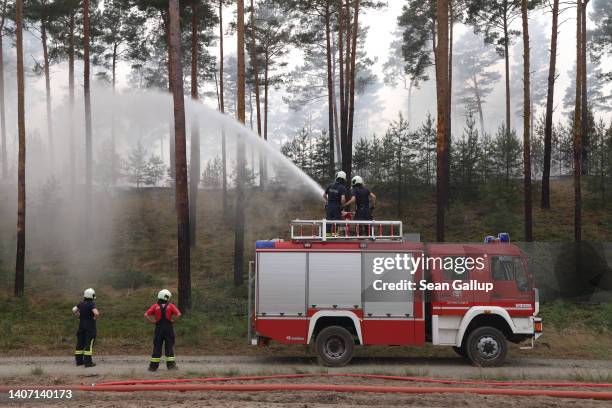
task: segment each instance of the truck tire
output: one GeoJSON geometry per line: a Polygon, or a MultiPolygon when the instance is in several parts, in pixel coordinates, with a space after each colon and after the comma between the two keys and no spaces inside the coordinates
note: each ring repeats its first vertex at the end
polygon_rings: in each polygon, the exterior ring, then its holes
{"type": "Polygon", "coordinates": [[[466,344],[466,354],[469,360],[473,365],[483,367],[497,367],[502,365],[505,360],[507,352],[507,342],[503,333],[499,330],[493,327],[484,326],[486,327],[480,327],[472,331],[469,335],[466,344]]]}
{"type": "Polygon", "coordinates": [[[353,356],[354,348],[354,342],[353,337],[349,331],[340,326],[330,326],[323,329],[316,337],[316,349],[319,363],[325,366],[332,367],[342,367],[349,363],[353,356]]]}

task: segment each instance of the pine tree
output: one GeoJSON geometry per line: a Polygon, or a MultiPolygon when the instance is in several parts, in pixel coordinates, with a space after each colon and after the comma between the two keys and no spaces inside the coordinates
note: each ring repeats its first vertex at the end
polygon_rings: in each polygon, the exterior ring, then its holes
{"type": "Polygon", "coordinates": [[[495,68],[498,58],[494,50],[489,46],[482,43],[482,39],[469,31],[459,39],[455,48],[454,61],[455,59],[454,81],[458,89],[457,94],[458,101],[464,105],[467,114],[477,113],[478,115],[481,136],[485,133],[485,124],[483,107],[486,103],[488,97],[501,77],[495,68]]]}
{"type": "Polygon", "coordinates": [[[0,156],[1,168],[0,179],[6,179],[8,176],[8,164],[6,132],[6,122],[5,101],[4,66],[3,43],[5,36],[6,21],[8,17],[8,12],[7,14],[9,4],[8,0],[2,0],[0,12],[0,156]]]}
{"type": "Polygon", "coordinates": [[[19,145],[18,158],[18,196],[17,219],[17,240],[16,261],[14,294],[20,297],[24,295],[25,277],[25,271],[26,223],[26,140],[25,117],[25,103],[24,96],[25,92],[24,77],[23,34],[23,0],[16,0],[15,7],[16,56],[17,62],[17,97],[18,113],[17,117],[18,129],[18,141],[19,145]]]}
{"type": "Polygon", "coordinates": [[[187,311],[191,308],[191,284],[189,230],[189,203],[186,150],[186,135],[183,78],[181,42],[180,13],[179,0],[169,0],[168,10],[169,22],[168,26],[170,50],[170,68],[174,111],[175,159],[176,170],[175,175],[176,200],[178,249],[178,270],[179,304],[180,309],[187,311]]]}

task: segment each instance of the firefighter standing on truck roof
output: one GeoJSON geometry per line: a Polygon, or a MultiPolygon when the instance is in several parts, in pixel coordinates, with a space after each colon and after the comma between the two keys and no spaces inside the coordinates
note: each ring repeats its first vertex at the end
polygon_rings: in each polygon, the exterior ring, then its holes
{"type": "MultiPolygon", "coordinates": [[[[326,201],[326,219],[335,221],[338,220],[342,220],[342,214],[341,212],[342,208],[345,204],[348,192],[343,183],[346,182],[346,173],[342,171],[339,171],[336,176],[336,181],[328,186],[324,192],[323,197],[326,201]]],[[[332,225],[327,225],[327,233],[332,232],[332,225]]]]}
{"type": "MultiPolygon", "coordinates": [[[[351,189],[352,196],[350,200],[344,204],[345,207],[349,207],[355,202],[355,221],[364,221],[373,219],[372,213],[376,204],[376,196],[367,188],[364,185],[363,179],[359,176],[355,176],[352,180],[352,191],[351,189]]],[[[367,229],[365,225],[360,228],[360,234],[363,235],[367,233],[367,229]]]]}
{"type": "Polygon", "coordinates": [[[77,338],[75,353],[76,366],[94,367],[96,364],[92,362],[93,348],[97,334],[96,327],[96,321],[99,315],[99,312],[94,301],[96,296],[95,291],[91,288],[84,290],[84,300],[72,308],[73,314],[79,317],[79,326],[76,334],[77,338]]]}
{"type": "Polygon", "coordinates": [[[158,301],[154,304],[145,312],[144,316],[147,321],[156,325],[153,343],[154,347],[149,366],[149,371],[156,371],[160,364],[162,352],[162,347],[165,346],[165,351],[167,370],[177,369],[173,348],[175,340],[173,325],[182,314],[175,305],[169,302],[172,293],[167,289],[163,289],[158,294],[158,301]]]}

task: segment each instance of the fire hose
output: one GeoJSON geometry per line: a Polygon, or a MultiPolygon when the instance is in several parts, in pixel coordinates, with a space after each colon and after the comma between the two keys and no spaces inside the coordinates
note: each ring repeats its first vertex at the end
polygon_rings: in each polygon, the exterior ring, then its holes
{"type": "Polygon", "coordinates": [[[419,377],[411,377],[359,374],[350,374],[297,374],[186,379],[134,380],[109,382],[87,385],[17,386],[0,386],[0,392],[7,392],[12,389],[21,388],[44,390],[67,390],[90,392],[107,392],[198,391],[251,392],[276,391],[310,391],[335,392],[403,393],[408,394],[448,393],[456,394],[465,393],[488,395],[529,396],[544,396],[562,398],[612,400],[612,392],[596,391],[506,388],[512,386],[568,387],[585,388],[610,388],[612,384],[605,383],[555,382],[525,382],[462,380],[448,380],[419,377]],[[488,388],[429,386],[424,387],[412,386],[363,385],[337,384],[302,384],[280,383],[248,384],[213,384],[216,382],[311,378],[316,376],[329,377],[350,377],[456,385],[500,386],[504,388],[488,388]],[[199,381],[200,384],[187,384],[199,381]]]}
{"type": "Polygon", "coordinates": [[[180,379],[140,380],[136,380],[105,382],[94,384],[98,386],[169,384],[197,382],[212,382],[245,381],[276,379],[292,379],[314,377],[350,377],[375,379],[397,381],[404,381],[424,383],[431,383],[453,385],[476,385],[499,386],[506,387],[511,386],[544,387],[573,387],[596,388],[612,388],[612,383],[563,382],[522,381],[461,380],[439,379],[424,377],[400,376],[369,374],[345,373],[306,373],[304,374],[287,374],[256,376],[214,377],[202,378],[180,379]]]}

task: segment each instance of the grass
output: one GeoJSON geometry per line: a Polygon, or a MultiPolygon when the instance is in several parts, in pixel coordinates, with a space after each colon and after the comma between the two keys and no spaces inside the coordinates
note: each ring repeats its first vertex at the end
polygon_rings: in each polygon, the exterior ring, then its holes
{"type": "MultiPolygon", "coordinates": [[[[103,193],[94,201],[100,205],[93,220],[96,232],[92,238],[78,235],[79,218],[66,200],[60,203],[55,214],[28,212],[35,222],[29,224],[25,299],[15,299],[11,293],[14,265],[14,234],[0,234],[0,349],[0,354],[23,355],[67,354],[72,350],[77,323],[70,310],[80,299],[83,287],[96,287],[100,315],[96,353],[125,354],[149,352],[153,328],[144,322],[142,314],[154,302],[157,291],[165,286],[176,294],[176,223],[172,191],[165,189],[111,191],[112,201],[103,193]]],[[[288,353],[304,356],[304,349],[273,345],[270,349],[258,350],[246,344],[247,286],[233,287],[233,235],[231,218],[223,219],[220,192],[202,190],[200,194],[196,245],[192,249],[192,311],[177,324],[178,348],[182,354],[288,353]]],[[[538,355],[608,358],[612,357],[612,304],[578,305],[556,302],[541,305],[546,331],[543,341],[550,345],[534,352],[538,355]]],[[[448,212],[447,241],[480,241],[484,235],[502,230],[521,235],[521,212],[520,191],[513,189],[503,195],[493,188],[484,196],[455,200],[448,212]]],[[[304,200],[292,192],[273,191],[266,193],[254,191],[248,195],[245,262],[254,258],[253,242],[258,239],[288,238],[288,221],[295,218],[321,218],[323,206],[315,199],[304,200]]],[[[571,183],[553,180],[552,201],[554,205],[549,212],[534,208],[534,236],[551,241],[568,241],[572,235],[571,183]]],[[[433,192],[417,191],[406,200],[403,218],[406,231],[419,231],[423,241],[433,241],[435,229],[433,192]]],[[[584,237],[591,240],[612,241],[612,219],[605,207],[587,206],[584,211],[584,237]]],[[[403,348],[373,347],[361,350],[358,354],[377,355],[455,356],[452,350],[437,347],[403,348]]],[[[0,198],[0,231],[14,231],[13,199],[11,190],[0,198]]],[[[380,204],[376,210],[377,218],[396,219],[397,207],[379,193],[380,204]]]]}

